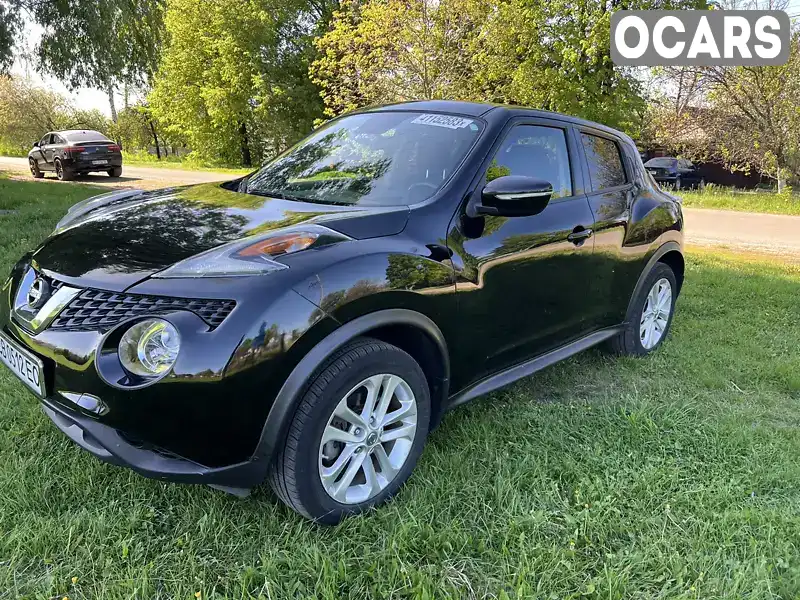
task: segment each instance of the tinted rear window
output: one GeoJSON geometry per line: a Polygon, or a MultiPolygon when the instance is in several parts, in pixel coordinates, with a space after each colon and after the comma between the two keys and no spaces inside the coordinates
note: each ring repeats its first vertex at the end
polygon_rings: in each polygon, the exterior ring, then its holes
{"type": "Polygon", "coordinates": [[[673,168],[677,165],[678,160],[674,158],[664,157],[660,157],[658,158],[654,158],[646,162],[644,166],[650,167],[673,168]]]}
{"type": "Polygon", "coordinates": [[[609,139],[589,134],[582,133],[581,137],[590,171],[592,190],[596,191],[621,185],[626,182],[626,177],[619,148],[615,142],[609,139]]]}
{"type": "Polygon", "coordinates": [[[88,130],[86,131],[79,131],[66,133],[62,134],[67,140],[73,142],[96,141],[103,141],[112,142],[107,137],[96,131],[88,130]]]}

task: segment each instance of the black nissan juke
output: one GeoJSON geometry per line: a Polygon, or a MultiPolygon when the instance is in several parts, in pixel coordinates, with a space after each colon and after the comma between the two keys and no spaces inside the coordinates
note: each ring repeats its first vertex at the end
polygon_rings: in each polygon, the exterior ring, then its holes
{"type": "Polygon", "coordinates": [[[151,191],[115,191],[76,204],[37,249],[20,259],[3,285],[0,306],[0,358],[40,399],[46,414],[74,442],[106,462],[128,467],[147,477],[211,485],[242,496],[266,479],[285,503],[307,517],[329,524],[384,501],[407,480],[431,432],[447,410],[599,343],[620,354],[644,355],[659,347],[667,335],[684,275],[680,200],[658,189],[629,137],[608,127],[558,114],[513,107],[442,101],[424,101],[372,108],[334,119],[261,169],[236,181],[151,191]]]}

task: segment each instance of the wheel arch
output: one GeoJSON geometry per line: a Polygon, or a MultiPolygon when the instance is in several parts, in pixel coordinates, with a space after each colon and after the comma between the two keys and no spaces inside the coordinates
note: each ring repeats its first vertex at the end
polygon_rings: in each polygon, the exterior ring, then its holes
{"type": "Polygon", "coordinates": [[[626,321],[628,321],[634,308],[634,301],[638,296],[643,286],[646,279],[653,268],[657,263],[661,262],[670,266],[675,274],[678,285],[677,293],[679,293],[683,283],[685,271],[685,262],[680,244],[674,241],[667,241],[655,250],[648,260],[638,279],[630,298],[626,313],[626,321]]]}
{"type": "Polygon", "coordinates": [[[421,313],[406,309],[386,309],[367,314],[347,322],[337,328],[308,351],[292,370],[280,388],[267,416],[261,435],[251,460],[260,462],[263,475],[267,475],[270,462],[279,443],[282,443],[297,407],[307,386],[315,375],[323,368],[331,354],[358,337],[373,337],[401,348],[417,360],[426,376],[431,394],[431,428],[436,426],[446,405],[446,399],[449,392],[450,365],[445,339],[440,329],[431,319],[421,313]]]}

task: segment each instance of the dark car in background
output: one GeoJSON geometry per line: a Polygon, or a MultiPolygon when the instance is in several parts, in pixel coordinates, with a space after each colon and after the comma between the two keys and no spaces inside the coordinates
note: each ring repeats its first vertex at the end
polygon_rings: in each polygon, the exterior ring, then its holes
{"type": "Polygon", "coordinates": [[[54,172],[59,180],[69,181],[77,175],[83,175],[93,172],[105,172],[112,177],[119,177],[122,173],[122,156],[120,146],[99,132],[92,130],[66,130],[46,133],[33,147],[28,154],[30,172],[34,178],[42,178],[46,172],[54,172]]]}
{"type": "Polygon", "coordinates": [[[702,187],[705,183],[698,168],[691,161],[682,158],[668,157],[657,157],[651,159],[644,163],[645,168],[659,184],[671,187],[676,190],[684,188],[702,187]]]}
{"type": "Polygon", "coordinates": [[[429,436],[446,411],[600,343],[619,354],[643,356],[657,349],[666,338],[684,277],[683,218],[679,201],[653,185],[629,136],[599,124],[543,111],[464,102],[426,101],[371,108],[334,119],[258,171],[237,180],[154,191],[122,190],[76,204],[44,242],[17,263],[0,291],[0,359],[40,400],[47,415],[71,440],[100,459],[157,479],[207,484],[242,496],[266,479],[286,504],[307,517],[331,524],[392,497],[409,476],[429,436]]]}

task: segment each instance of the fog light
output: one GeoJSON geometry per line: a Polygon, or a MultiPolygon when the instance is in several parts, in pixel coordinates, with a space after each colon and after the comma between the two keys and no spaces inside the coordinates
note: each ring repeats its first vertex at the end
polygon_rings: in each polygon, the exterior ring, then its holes
{"type": "Polygon", "coordinates": [[[125,370],[132,374],[149,378],[162,376],[166,374],[176,361],[180,347],[180,338],[178,332],[174,326],[165,320],[151,318],[136,323],[125,332],[119,343],[119,358],[125,370]]]}

